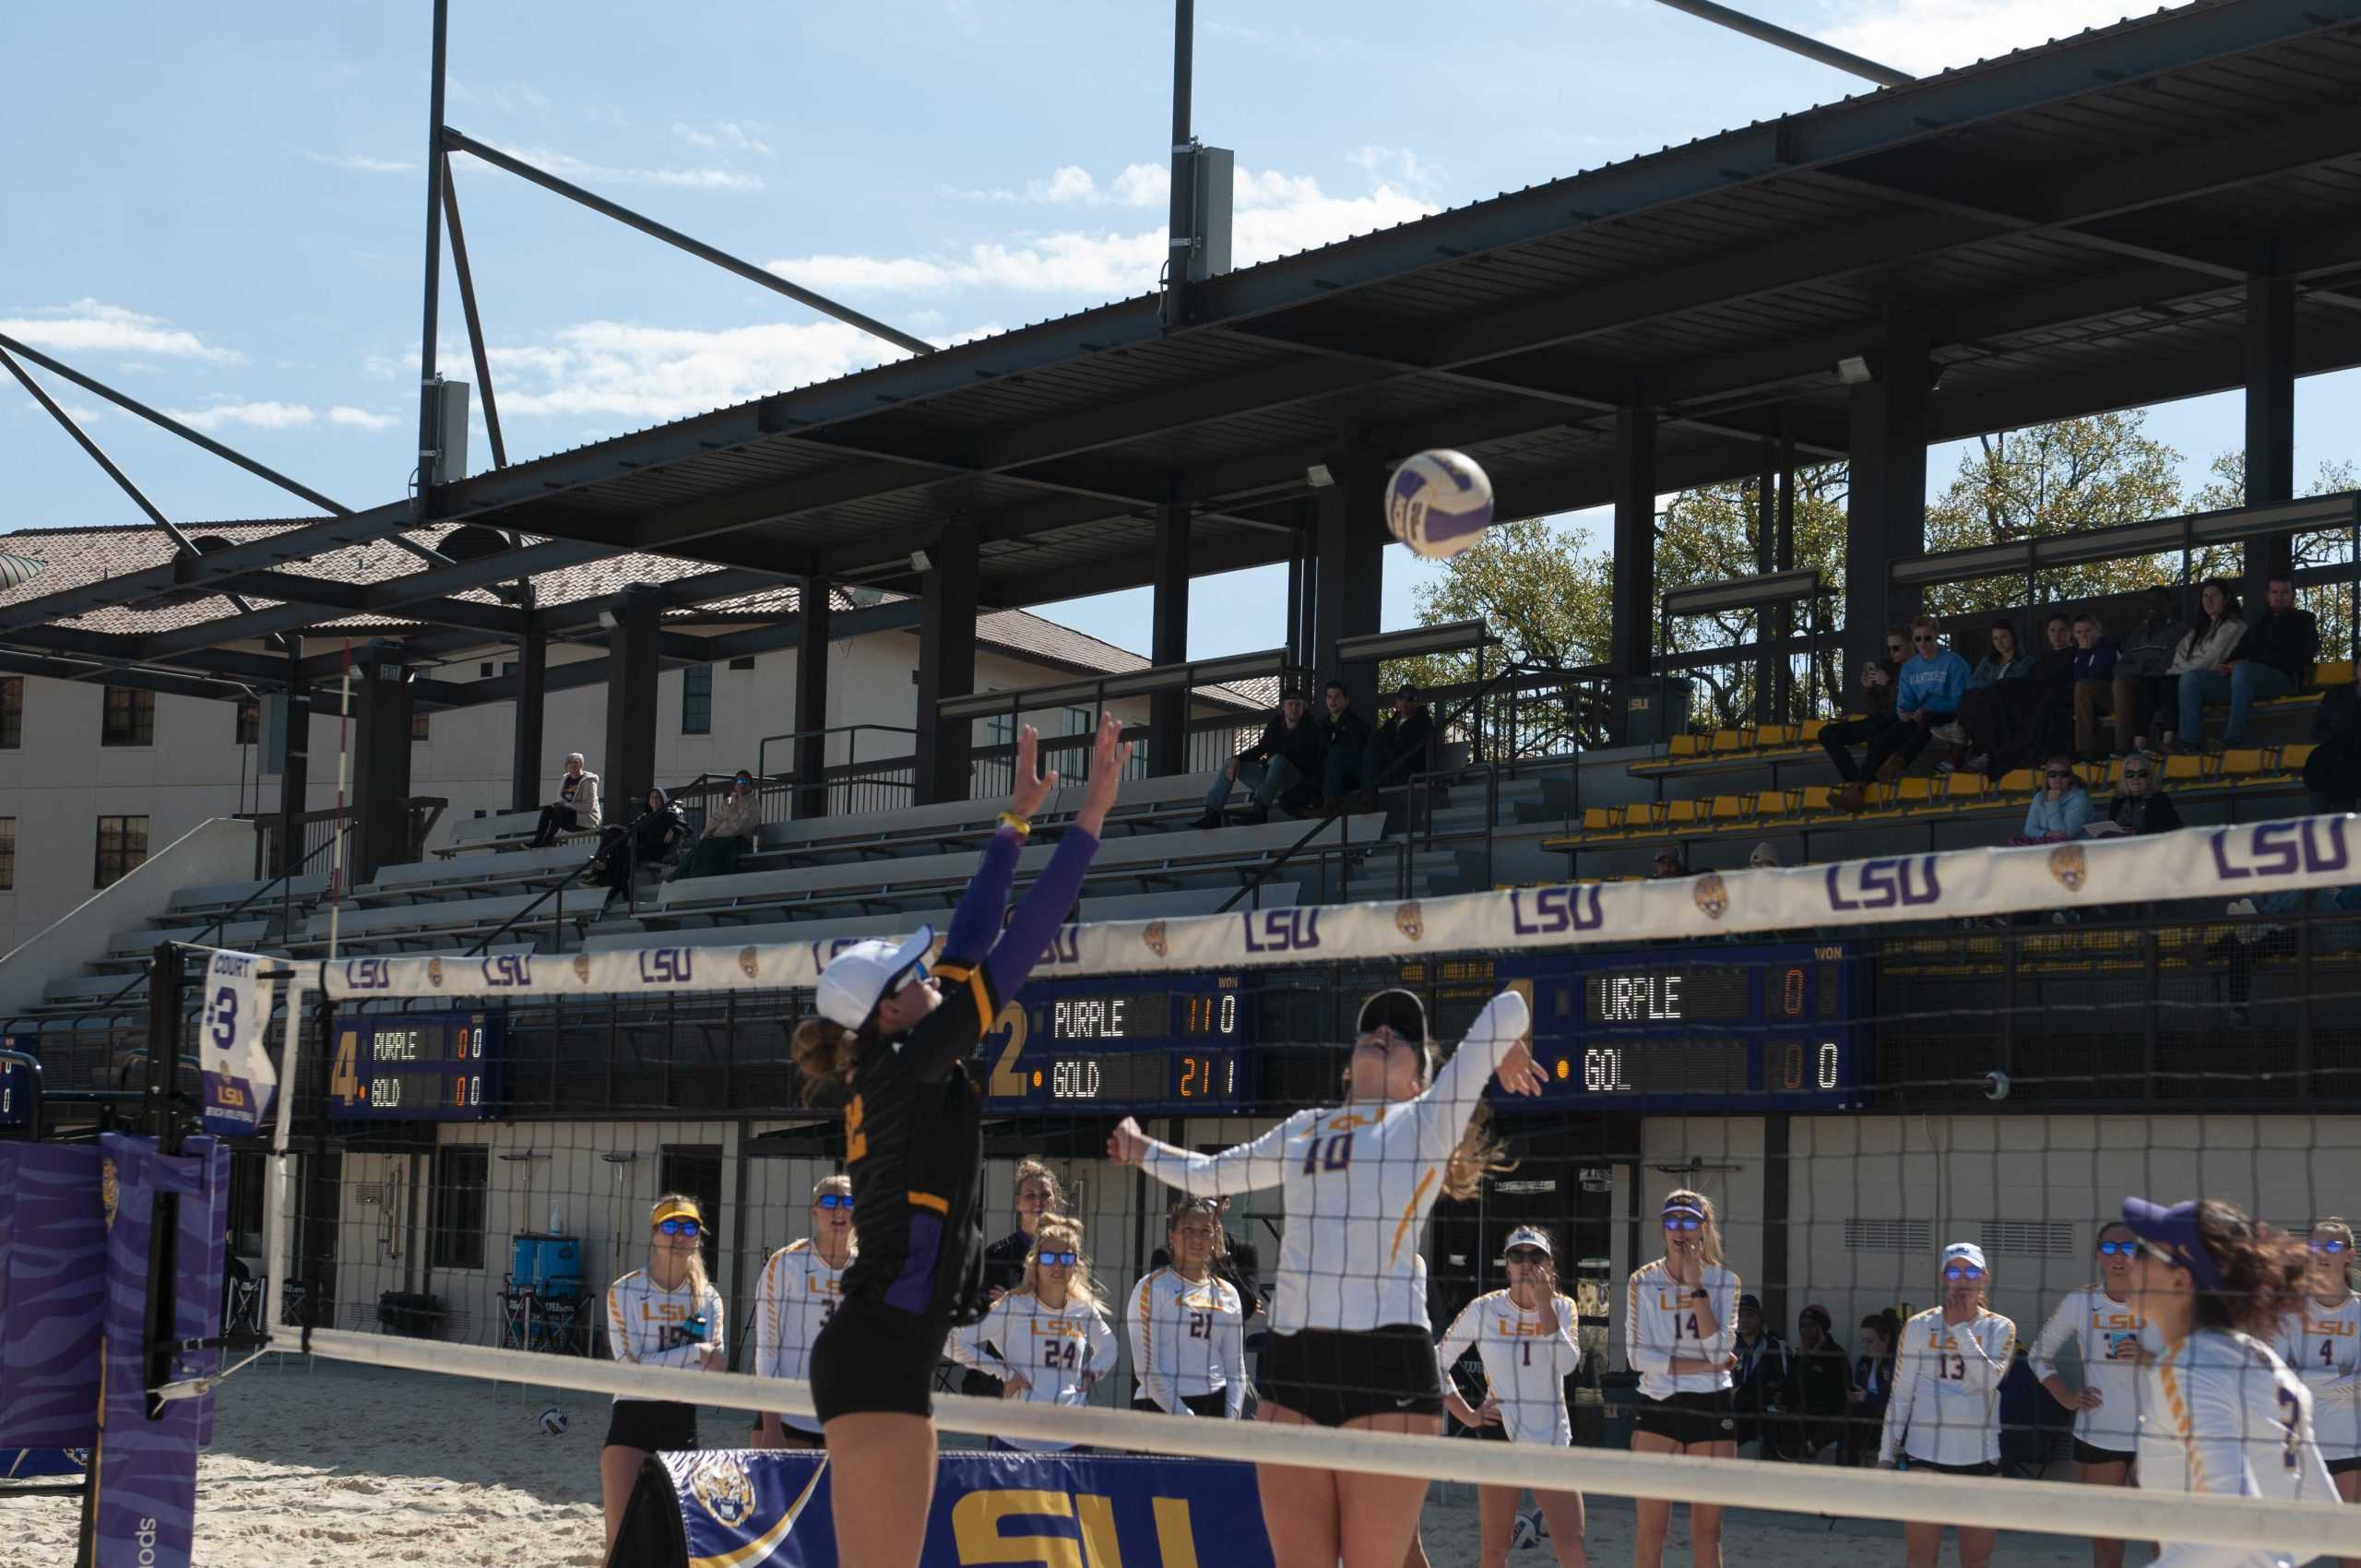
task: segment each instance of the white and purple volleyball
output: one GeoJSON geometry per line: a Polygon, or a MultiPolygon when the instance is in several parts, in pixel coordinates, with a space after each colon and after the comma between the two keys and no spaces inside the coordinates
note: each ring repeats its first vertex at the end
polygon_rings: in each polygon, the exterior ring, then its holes
{"type": "Polygon", "coordinates": [[[1387,490],[1387,515],[1390,532],[1419,555],[1432,559],[1451,558],[1477,543],[1493,518],[1493,492],[1487,474],[1473,459],[1457,451],[1438,449],[1421,452],[1406,460],[1394,473],[1387,490]]]}

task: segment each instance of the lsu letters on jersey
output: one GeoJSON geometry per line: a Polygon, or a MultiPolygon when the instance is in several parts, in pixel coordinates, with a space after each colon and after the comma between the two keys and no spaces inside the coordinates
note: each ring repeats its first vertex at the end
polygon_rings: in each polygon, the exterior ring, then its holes
{"type": "Polygon", "coordinates": [[[2308,1296],[2301,1313],[2284,1315],[2275,1351],[2312,1394],[2314,1431],[2324,1459],[2331,1463],[2361,1457],[2361,1295],[2349,1294],[2340,1305],[2327,1309],[2308,1296]]]}
{"type": "MultiPolygon", "coordinates": [[[[2338,1502],[2312,1430],[2312,1395],[2268,1347],[2244,1334],[2200,1329],[2143,1369],[2144,1395],[2138,1447],[2138,1484],[2143,1489],[2293,1501],[2338,1502]]],[[[2271,1550],[2165,1542],[2151,1568],[2285,1568],[2303,1560],[2271,1550]]]]}
{"type": "Polygon", "coordinates": [[[608,1293],[610,1348],[614,1360],[645,1365],[690,1369],[699,1367],[707,1352],[726,1356],[723,1301],[709,1283],[699,1298],[685,1280],[678,1289],[667,1290],[656,1285],[645,1270],[635,1270],[614,1281],[608,1293]],[[703,1318],[704,1333],[700,1339],[692,1320],[703,1318]]]}
{"type": "Polygon", "coordinates": [[[2098,1390],[2103,1401],[2099,1407],[2076,1412],[2073,1436],[2093,1447],[2128,1455],[2137,1446],[2142,1350],[2148,1338],[2146,1319],[2131,1305],[2113,1300],[2095,1284],[2069,1292],[2044,1326],[2030,1351],[2031,1371],[2043,1380],[2058,1372],[2058,1354],[2070,1340],[2077,1345],[2082,1385],[2098,1390]]]}
{"type": "MultiPolygon", "coordinates": [[[[1117,1342],[1096,1304],[1070,1298],[1062,1309],[1050,1309],[1033,1295],[1020,1290],[1003,1297],[977,1324],[953,1330],[946,1350],[954,1360],[1007,1382],[1020,1372],[1028,1384],[1015,1397],[1028,1403],[1080,1406],[1087,1401],[1091,1383],[1113,1370],[1117,1342]]],[[[1003,1437],[1010,1445],[1038,1450],[1062,1450],[1074,1444],[1003,1437]]]]}
{"type": "MultiPolygon", "coordinates": [[[[753,1360],[748,1371],[755,1375],[808,1380],[813,1344],[842,1300],[842,1280],[848,1269],[832,1268],[808,1239],[797,1241],[771,1254],[759,1279],[755,1309],[753,1360]]],[[[822,1430],[816,1417],[787,1414],[780,1419],[789,1429],[815,1433],[822,1430]]]]}
{"type": "Polygon", "coordinates": [[[1133,1291],[1124,1315],[1139,1391],[1167,1412],[1186,1417],[1193,1414],[1183,1399],[1223,1391],[1229,1419],[1240,1417],[1247,1389],[1244,1359],[1244,1317],[1239,1290],[1216,1276],[1192,1283],[1169,1266],[1144,1277],[1133,1291]]]}
{"type": "Polygon", "coordinates": [[[1893,1391],[1887,1409],[1880,1454],[1881,1465],[1904,1455],[1921,1463],[1960,1467],[1999,1462],[1999,1387],[2014,1360],[2016,1329],[2012,1320],[1982,1308],[1975,1319],[1957,1324],[1946,1324],[1940,1306],[1916,1313],[1904,1324],[1898,1342],[1893,1391]]]}
{"type": "Polygon", "coordinates": [[[1703,1314],[1686,1294],[1692,1288],[1678,1282],[1660,1258],[1633,1272],[1628,1282],[1624,1338],[1628,1365],[1640,1374],[1639,1391],[1645,1397],[1661,1401],[1677,1393],[1713,1393],[1734,1386],[1730,1371],[1671,1372],[1669,1366],[1675,1357],[1719,1362],[1733,1352],[1736,1340],[1735,1318],[1741,1280],[1733,1271],[1717,1265],[1704,1264],[1701,1278],[1717,1324],[1714,1333],[1703,1336],[1703,1314]]]}
{"type": "Polygon", "coordinates": [[[1491,1396],[1501,1413],[1503,1429],[1512,1442],[1570,1445],[1572,1434],[1563,1381],[1581,1367],[1582,1352],[1574,1336],[1579,1313],[1574,1301],[1561,1295],[1555,1299],[1556,1324],[1545,1332],[1539,1310],[1520,1308],[1505,1289],[1475,1299],[1459,1313],[1438,1345],[1438,1363],[1448,1390],[1453,1369],[1471,1344],[1478,1350],[1491,1396]]]}

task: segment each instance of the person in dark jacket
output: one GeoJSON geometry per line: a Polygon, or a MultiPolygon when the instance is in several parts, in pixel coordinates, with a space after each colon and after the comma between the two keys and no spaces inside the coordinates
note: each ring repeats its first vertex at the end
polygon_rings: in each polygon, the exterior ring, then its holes
{"type": "Polygon", "coordinates": [[[1963,707],[1960,720],[1976,754],[1969,759],[1967,767],[1995,776],[2030,766],[2050,752],[2067,749],[2070,737],[2076,648],[2070,617],[2062,612],[2052,613],[2046,624],[2047,649],[2035,657],[2032,670],[2024,676],[2001,681],[1975,694],[1963,707]]]}
{"type": "MultiPolygon", "coordinates": [[[[2072,664],[2072,703],[2075,733],[2074,753],[2080,761],[2099,761],[2110,754],[2100,739],[2099,720],[2102,710],[2111,707],[2115,692],[2114,676],[2119,655],[2118,643],[2105,636],[2096,614],[2085,610],[2075,616],[2070,629],[2075,647],[2072,664]]],[[[2128,742],[2116,750],[2128,750],[2128,742]]]]}
{"type": "Polygon", "coordinates": [[[2105,823],[2094,823],[2084,831],[2091,837],[2163,833],[2177,830],[2184,825],[2172,801],[2156,786],[2153,760],[2137,752],[2124,760],[2118,791],[2111,800],[2105,823]]]}
{"type": "Polygon", "coordinates": [[[2161,745],[2170,742],[2177,712],[2177,682],[2166,672],[2186,629],[2176,613],[2172,590],[2157,585],[2144,591],[2142,623],[2120,641],[2111,681],[2110,711],[2114,717],[2118,754],[2150,749],[2152,737],[2161,745]]]}
{"type": "Polygon", "coordinates": [[[1364,790],[1358,803],[1365,809],[1375,809],[1377,790],[1405,786],[1413,776],[1432,768],[1433,722],[1415,686],[1406,683],[1394,694],[1392,709],[1368,744],[1364,790]]]}
{"type": "Polygon", "coordinates": [[[1733,1408],[1736,1417],[1735,1438],[1739,1443],[1761,1439],[1764,1456],[1774,1455],[1781,1437],[1791,1432],[1791,1424],[1781,1420],[1786,1413],[1785,1398],[1794,1374],[1787,1343],[1763,1323],[1759,1297],[1745,1292],[1737,1299],[1733,1408]]]}
{"type": "Polygon", "coordinates": [[[1282,697],[1279,715],[1269,722],[1256,744],[1234,757],[1216,779],[1205,798],[1204,812],[1192,826],[1203,830],[1218,827],[1234,785],[1244,772],[1254,780],[1250,808],[1242,817],[1249,825],[1266,822],[1274,803],[1293,814],[1308,803],[1324,773],[1325,740],[1320,727],[1306,717],[1306,702],[1299,694],[1290,693],[1282,697]]]}
{"type": "Polygon", "coordinates": [[[2361,691],[2349,684],[2327,688],[2314,718],[2314,749],[2304,766],[2303,778],[2315,813],[2349,813],[2361,809],[2361,691]]]}
{"type": "Polygon", "coordinates": [[[1328,681],[1323,695],[1325,711],[1318,719],[1327,751],[1323,774],[1323,793],[1317,813],[1324,816],[1341,810],[1348,794],[1371,786],[1372,777],[1369,770],[1369,756],[1373,732],[1367,719],[1351,707],[1349,691],[1341,680],[1328,681]]]}
{"type": "Polygon", "coordinates": [[[1851,1415],[1848,1424],[1847,1462],[1857,1464],[1875,1456],[1880,1442],[1884,1419],[1893,1384],[1900,1321],[1892,1311],[1867,1315],[1859,1323],[1859,1341],[1864,1348],[1854,1358],[1853,1374],[1847,1398],[1851,1415]]]}
{"type": "Polygon", "coordinates": [[[1833,1317],[1826,1307],[1816,1303],[1806,1306],[1798,1315],[1798,1342],[1793,1358],[1794,1371],[1786,1403],[1797,1418],[1797,1441],[1790,1456],[1804,1462],[1816,1462],[1824,1452],[1843,1448],[1854,1384],[1853,1369],[1843,1346],[1832,1337],[1833,1317]]]}
{"type": "Polygon", "coordinates": [[[1863,665],[1859,677],[1859,694],[1856,705],[1857,716],[1826,724],[1818,737],[1843,781],[1857,778],[1860,770],[1848,751],[1855,742],[1873,742],[1881,732],[1895,723],[1896,678],[1910,651],[1908,629],[1900,626],[1889,628],[1885,636],[1886,661],[1863,665]]]}
{"type": "Polygon", "coordinates": [[[687,841],[690,832],[679,807],[673,804],[665,790],[658,788],[648,790],[643,813],[630,824],[611,824],[603,829],[599,846],[594,857],[596,882],[609,889],[607,903],[611,904],[627,892],[639,867],[663,864],[687,841]]]}
{"type": "Polygon", "coordinates": [[[2205,750],[2216,752],[2243,743],[2255,703],[2296,695],[2310,685],[2319,647],[2316,616],[2296,606],[2293,581],[2284,574],[2273,574],[2267,583],[2265,616],[2249,625],[2225,662],[2212,669],[2192,669],[2182,675],[2179,689],[2179,742],[2186,748],[2201,739],[2203,704],[2227,701],[2232,711],[2219,742],[2206,743],[2205,750]]]}

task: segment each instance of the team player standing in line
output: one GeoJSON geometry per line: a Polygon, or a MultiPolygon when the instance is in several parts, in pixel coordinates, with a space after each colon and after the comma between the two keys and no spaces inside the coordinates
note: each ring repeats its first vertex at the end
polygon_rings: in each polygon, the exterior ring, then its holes
{"type": "MultiPolygon", "coordinates": [[[[2308,1275],[2303,1298],[2282,1319],[2277,1351],[2312,1394],[2315,1433],[2329,1473],[2343,1503],[2361,1501],[2361,1297],[2352,1289],[2355,1235],[2351,1223],[2331,1216],[2315,1221],[2308,1236],[2308,1275]]],[[[2342,1559],[2348,1568],[2361,1561],[2361,1550],[2342,1559]]]]}
{"type": "MultiPolygon", "coordinates": [[[[2074,1411],[2073,1451],[2082,1484],[2118,1487],[2130,1483],[2139,1430],[2138,1396],[2145,1321],[2131,1303],[2133,1265],[2139,1242],[2130,1229],[2119,1222],[2102,1227],[2095,1242],[2099,1281],[2067,1293],[2031,1348],[2031,1369],[2058,1405],[2074,1411]],[[2057,1366],[2058,1353],[2070,1341],[2076,1345],[2081,1366],[2081,1388],[2070,1390],[2057,1366]]],[[[2122,1568],[2125,1548],[2121,1539],[2093,1538],[2094,1568],[2122,1568]]]]}
{"type": "MultiPolygon", "coordinates": [[[[651,1208],[648,1265],[617,1278],[608,1290],[609,1344],[614,1360],[647,1366],[727,1371],[723,1300],[708,1280],[702,1256],[703,1219],[695,1201],[682,1194],[665,1194],[651,1208]]],[[[694,1406],[682,1402],[631,1399],[617,1396],[600,1455],[600,1478],[607,1541],[611,1550],[640,1469],[649,1454],[698,1447],[694,1406]]]]}
{"type": "MultiPolygon", "coordinates": [[[[1635,1452],[1728,1459],[1737,1454],[1732,1400],[1736,1315],[1740,1278],[1723,1265],[1722,1239],[1714,1205],[1703,1194],[1684,1188],[1667,1194],[1660,1218],[1666,1253],[1633,1273],[1627,1283],[1626,1361],[1641,1377],[1631,1447],[1635,1452]]],[[[1660,1568],[1673,1505],[1668,1499],[1635,1499],[1635,1568],[1660,1568]]],[[[1722,1561],[1722,1506],[1690,1504],[1691,1551],[1696,1568],[1718,1568],[1722,1561]]]]}
{"type": "MultiPolygon", "coordinates": [[[[1509,1288],[1475,1298],[1459,1314],[1436,1348],[1447,1408],[1454,1418],[1482,1436],[1504,1436],[1509,1442],[1571,1447],[1572,1430],[1564,1382],[1581,1368],[1582,1353],[1577,1338],[1578,1309],[1574,1301],[1558,1293],[1550,1241],[1545,1230],[1526,1225],[1511,1232],[1504,1248],[1509,1288]],[[1457,1387],[1452,1370],[1472,1344],[1481,1359],[1488,1388],[1480,1407],[1470,1407],[1457,1387]]],[[[1478,1485],[1479,1561],[1483,1568],[1505,1568],[1522,1488],[1478,1485]]],[[[1584,1504],[1578,1491],[1536,1491],[1560,1568],[1586,1568],[1584,1504]]]]}
{"type": "Polygon", "coordinates": [[[1136,1382],[1134,1410],[1238,1420],[1245,1401],[1244,1312],[1239,1290],[1211,1272],[1222,1238],[1218,1206],[1213,1200],[1192,1197],[1174,1204],[1169,1215],[1166,1247],[1171,1263],[1143,1277],[1132,1292],[1124,1315],[1136,1382]]]}
{"type": "MultiPolygon", "coordinates": [[[[1478,1112],[1485,1083],[1495,1076],[1510,1093],[1537,1094],[1544,1082],[1525,1046],[1531,1014],[1522,995],[1505,991],[1487,1004],[1452,1059],[1438,1071],[1429,1046],[1423,1006],[1413,993],[1392,989],[1368,998],[1359,1016],[1344,1107],[1300,1111],[1250,1143],[1206,1157],[1150,1139],[1127,1117],[1109,1140],[1109,1157],[1200,1196],[1281,1188],[1286,1221],[1268,1339],[1261,1360],[1258,1420],[1432,1435],[1440,1430],[1442,1404],[1419,1257],[1427,1219],[1438,1196],[1471,1197],[1500,1156],[1478,1112]]],[[[1403,1568],[1416,1538],[1425,1481],[1351,1471],[1258,1466],[1259,1492],[1276,1568],[1403,1568]]]]}
{"type": "MultiPolygon", "coordinates": [[[[1001,1298],[978,1324],[956,1330],[948,1341],[947,1351],[961,1365],[988,1372],[1001,1383],[1002,1398],[1027,1403],[1077,1406],[1086,1403],[1095,1383],[1115,1364],[1116,1342],[1094,1293],[1080,1220],[1057,1216],[1040,1220],[1019,1286],[1001,1298]]],[[[1006,1439],[994,1435],[989,1444],[995,1451],[1074,1451],[1075,1444],[1035,1439],[1006,1439]]]]}
{"type": "MultiPolygon", "coordinates": [[[[1906,1457],[1908,1467],[1950,1475],[1994,1476],[1999,1472],[1999,1389],[2015,1357],[2016,1327],[2012,1321],[1987,1309],[1989,1274],[1984,1253],[1975,1242],[1956,1241],[1944,1248],[1940,1258],[1941,1303],[1912,1316],[1903,1327],[1880,1455],[1881,1468],[1906,1457]]],[[[1942,1523],[1911,1521],[1904,1525],[1905,1559],[1910,1568],[1934,1568],[1940,1558],[1942,1523]]],[[[1961,1568],[1983,1568],[1989,1561],[1998,1535],[1992,1526],[1958,1526],[1961,1568]]]]}
{"type": "MultiPolygon", "coordinates": [[[[753,1374],[794,1379],[809,1377],[813,1344],[841,1301],[843,1277],[856,1253],[850,1179],[838,1173],[816,1182],[810,1210],[810,1235],[771,1254],[759,1279],[755,1310],[753,1374]]],[[[768,1448],[816,1448],[825,1444],[817,1417],[765,1412],[759,1420],[754,1445],[768,1448]]]]}

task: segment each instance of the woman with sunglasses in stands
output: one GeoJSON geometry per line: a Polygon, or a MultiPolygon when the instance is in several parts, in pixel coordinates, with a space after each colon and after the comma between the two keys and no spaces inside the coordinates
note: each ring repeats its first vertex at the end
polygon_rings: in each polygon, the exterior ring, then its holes
{"type": "MultiPolygon", "coordinates": [[[[1732,1391],[1739,1277],[1723,1265],[1722,1239],[1713,1202],[1695,1190],[1679,1189],[1667,1194],[1660,1216],[1665,1254],[1632,1273],[1628,1282],[1624,1332],[1627,1363],[1641,1375],[1631,1448],[1637,1453],[1735,1459],[1737,1449],[1732,1391]]],[[[1636,1499],[1635,1568],[1660,1568],[1671,1515],[1670,1499],[1636,1499]]],[[[1722,1507],[1692,1503],[1691,1509],[1691,1554],[1697,1568],[1719,1568],[1722,1559],[1722,1507]]]]}
{"type": "MultiPolygon", "coordinates": [[[[999,1381],[1003,1399],[1030,1403],[1078,1406],[1087,1403],[1094,1384],[1114,1366],[1117,1343],[1094,1291],[1081,1220],[1053,1216],[1039,1222],[1019,1286],[1001,1298],[977,1324],[956,1330],[950,1338],[946,1353],[961,1365],[984,1371],[999,1381]]],[[[994,1451],[1078,1452],[1080,1444],[1039,1439],[1011,1440],[993,1435],[989,1445],[994,1451]]]]}
{"type": "Polygon", "coordinates": [[[808,1084],[843,1094],[847,1163],[860,1247],[842,1283],[844,1301],[813,1346],[812,1391],[829,1452],[837,1561],[868,1568],[915,1568],[920,1556],[936,1470],[931,1379],[951,1330],[983,1314],[982,1096],[966,1063],[1052,941],[1074,904],[1130,757],[1111,712],[1097,730],[1084,802],[1030,890],[1003,921],[1003,910],[1032,815],[1058,786],[1057,773],[1038,773],[1038,733],[1028,725],[1018,735],[1014,797],[953,917],[942,956],[929,975],[932,933],[923,929],[902,945],[866,940],[838,953],[819,976],[815,1016],[798,1026],[791,1049],[808,1084]]]}
{"type": "MultiPolygon", "coordinates": [[[[1940,1302],[1905,1322],[1898,1348],[1893,1392],[1888,1407],[1880,1455],[1880,1468],[1906,1461],[1908,1468],[1945,1475],[1994,1476],[1999,1471],[1999,1385],[2015,1360],[2015,1323],[1987,1307],[1990,1273],[1979,1245],[1960,1241],[1945,1247],[1940,1256],[1940,1302]]],[[[1941,1522],[1904,1524],[1905,1560],[1910,1568],[1934,1568],[1940,1557],[1941,1522]]],[[[1993,1527],[1960,1525],[1958,1534],[1961,1568],[1986,1568],[1998,1535],[1993,1527]]]]}
{"type": "MultiPolygon", "coordinates": [[[[2315,1220],[2308,1239],[2309,1265],[2304,1297],[2282,1317],[2277,1351],[2312,1393],[2314,1428],[2321,1454],[2342,1501],[2350,1504],[2361,1500],[2361,1298],[2353,1288],[2355,1232],[2351,1223],[2335,1216],[2315,1220]]],[[[2358,1551],[2343,1559],[2349,1566],[2361,1558],[2358,1551]]]]}
{"type": "MultiPolygon", "coordinates": [[[[2073,1413],[2073,1453],[2082,1484],[2118,1487],[2130,1484],[2138,1438],[2138,1386],[2146,1322],[2131,1301],[2133,1264],[2139,1242],[2129,1227],[2118,1221],[2100,1228],[2095,1245],[2099,1282],[2069,1291],[2032,1345],[2030,1367],[2050,1396],[2073,1413]],[[2058,1355],[2069,1341],[2076,1343],[2081,1386],[2072,1388],[2057,1369],[2058,1355]]],[[[2120,1539],[2093,1538],[2094,1568],[2122,1568],[2125,1545],[2120,1539]]]]}
{"type": "MultiPolygon", "coordinates": [[[[708,1279],[702,1254],[704,1220],[695,1200],[678,1194],[660,1196],[652,1208],[648,1265],[614,1280],[608,1293],[608,1338],[614,1360],[641,1365],[711,1371],[727,1371],[723,1301],[708,1279]]],[[[600,1478],[608,1546],[612,1548],[642,1465],[652,1453],[698,1448],[694,1406],[676,1401],[631,1399],[617,1396],[600,1456],[600,1478]]]]}
{"type": "MultiPolygon", "coordinates": [[[[750,1374],[800,1380],[809,1378],[813,1344],[842,1301],[842,1281],[856,1252],[850,1181],[839,1173],[825,1177],[815,1185],[810,1210],[811,1235],[772,1253],[758,1281],[753,1333],[754,1351],[750,1374]]],[[[825,1445],[817,1417],[765,1411],[758,1420],[753,1447],[813,1449],[825,1445]]]]}
{"type": "MultiPolygon", "coordinates": [[[[1199,1196],[1281,1188],[1286,1222],[1269,1331],[1257,1378],[1260,1422],[1437,1435],[1444,1405],[1430,1329],[1421,1247],[1427,1220],[1438,1197],[1473,1198],[1486,1171],[1503,1169],[1481,1096],[1494,1077],[1510,1093],[1537,1095],[1545,1082],[1525,1047],[1530,1008],[1514,990],[1488,1002],[1456,1051],[1438,1069],[1418,996],[1393,989],[1365,998],[1358,1021],[1344,1106],[1299,1111],[1252,1142],[1205,1156],[1149,1138],[1127,1117],[1109,1140],[1109,1158],[1199,1196]]],[[[1258,1465],[1259,1496],[1276,1568],[1401,1568],[1413,1557],[1426,1480],[1346,1470],[1258,1465]]]]}

